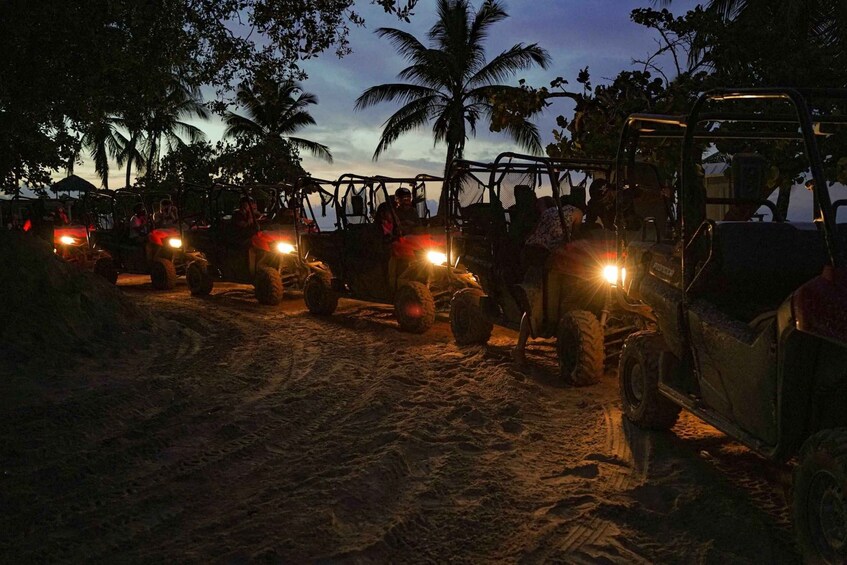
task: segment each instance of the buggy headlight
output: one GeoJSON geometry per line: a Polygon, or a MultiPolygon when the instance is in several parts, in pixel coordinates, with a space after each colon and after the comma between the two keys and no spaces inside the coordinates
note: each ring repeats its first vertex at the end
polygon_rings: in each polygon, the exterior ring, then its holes
{"type": "Polygon", "coordinates": [[[447,257],[445,253],[433,250],[429,250],[426,255],[428,261],[434,265],[443,265],[447,263],[447,257]]]}
{"type": "Polygon", "coordinates": [[[285,242],[278,242],[276,245],[276,249],[278,253],[285,254],[293,254],[296,250],[295,246],[289,243],[285,242]]]}
{"type": "Polygon", "coordinates": [[[182,247],[182,242],[180,238],[169,238],[168,241],[169,246],[173,248],[178,248],[182,247]]]}
{"type": "MultiPolygon", "coordinates": [[[[603,269],[603,277],[608,283],[613,285],[618,282],[618,267],[614,265],[606,265],[603,269]]],[[[626,269],[621,267],[620,272],[620,278],[621,282],[625,282],[626,276],[626,269]]]]}
{"type": "Polygon", "coordinates": [[[76,243],[76,239],[74,237],[66,235],[64,235],[59,238],[60,242],[64,245],[73,245],[76,243]]]}

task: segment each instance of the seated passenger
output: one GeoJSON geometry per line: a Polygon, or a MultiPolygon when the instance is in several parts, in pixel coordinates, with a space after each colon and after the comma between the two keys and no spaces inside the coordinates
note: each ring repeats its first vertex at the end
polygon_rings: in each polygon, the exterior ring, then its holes
{"type": "Polygon", "coordinates": [[[143,204],[139,203],[134,206],[134,213],[129,222],[129,237],[134,240],[143,240],[149,232],[149,224],[146,210],[143,204]]]}
{"type": "Polygon", "coordinates": [[[297,223],[299,212],[295,198],[291,198],[287,203],[283,198],[280,203],[280,208],[274,219],[279,223],[287,225],[297,223]]]}
{"type": "Polygon", "coordinates": [[[256,231],[261,215],[258,210],[255,200],[248,196],[244,196],[240,199],[239,208],[232,216],[231,223],[239,237],[248,237],[256,231]]]}
{"type": "Polygon", "coordinates": [[[563,224],[559,216],[559,211],[552,196],[546,196],[538,199],[536,206],[538,216],[538,220],[533,230],[526,239],[526,245],[543,248],[549,251],[561,243],[571,241],[582,220],[582,211],[573,205],[562,205],[562,214],[563,224]]]}
{"type": "Polygon", "coordinates": [[[159,204],[159,210],[154,215],[154,225],[161,227],[170,227],[178,225],[178,210],[171,200],[166,198],[161,200],[159,204]]]}
{"type": "Polygon", "coordinates": [[[519,245],[523,244],[528,235],[532,232],[534,226],[538,218],[536,208],[536,197],[535,193],[531,187],[527,185],[516,185],[514,190],[515,204],[508,208],[509,218],[510,223],[509,236],[511,240],[519,245]]]}
{"type": "Polygon", "coordinates": [[[395,219],[394,215],[395,201],[395,196],[389,196],[389,200],[380,204],[377,208],[374,218],[375,223],[378,227],[382,235],[385,239],[391,239],[394,235],[395,219]]]}
{"type": "Polygon", "coordinates": [[[606,185],[606,181],[602,179],[595,179],[589,187],[589,199],[585,216],[585,224],[586,228],[591,229],[597,227],[598,220],[603,228],[607,230],[614,230],[615,204],[614,195],[614,191],[606,185]]]}
{"type": "Polygon", "coordinates": [[[239,228],[251,228],[257,225],[260,215],[255,201],[250,196],[243,196],[239,202],[239,209],[232,215],[232,224],[239,228]]]}

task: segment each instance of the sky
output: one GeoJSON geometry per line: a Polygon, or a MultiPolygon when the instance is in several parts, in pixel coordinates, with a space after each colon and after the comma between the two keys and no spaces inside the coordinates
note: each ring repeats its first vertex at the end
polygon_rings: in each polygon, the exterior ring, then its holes
{"type": "MultiPolygon", "coordinates": [[[[386,40],[377,38],[373,31],[380,27],[395,27],[410,32],[423,41],[426,32],[435,21],[435,0],[419,0],[410,23],[403,22],[364,0],[360,0],[355,7],[366,20],[365,28],[351,28],[350,43],[354,53],[340,59],[330,52],[302,64],[309,77],[303,84],[305,90],[318,96],[319,104],[309,109],[318,124],[302,130],[297,136],[326,144],[334,155],[334,163],[328,164],[307,154],[302,155],[304,169],[316,177],[330,180],[349,172],[366,175],[411,176],[421,173],[442,175],[446,150],[445,145],[433,146],[430,128],[411,132],[396,142],[374,163],[371,158],[378,141],[382,124],[399,106],[388,102],[358,113],[353,109],[356,98],[370,86],[395,81],[397,73],[407,65],[386,40]]],[[[656,35],[628,20],[633,8],[652,6],[651,0],[502,0],[510,18],[494,25],[486,46],[488,59],[517,43],[536,43],[549,51],[552,62],[547,70],[535,69],[515,75],[513,85],[522,77],[535,86],[545,86],[560,75],[576,86],[575,78],[581,68],[588,66],[595,84],[603,83],[625,69],[642,68],[632,60],[646,58],[658,48],[656,35]]],[[[486,125],[480,125],[476,138],[468,139],[464,157],[489,162],[500,152],[518,149],[505,135],[490,133],[486,125]]],[[[560,98],[536,120],[544,146],[552,141],[556,115],[570,115],[573,106],[560,98]]],[[[220,139],[224,128],[218,119],[197,124],[213,143],[220,139]]],[[[101,184],[90,163],[84,162],[74,173],[97,185],[101,184]]],[[[673,0],[673,12],[680,14],[696,5],[693,0],[673,0]]],[[[110,180],[110,187],[123,186],[124,174],[113,164],[110,180]]]]}

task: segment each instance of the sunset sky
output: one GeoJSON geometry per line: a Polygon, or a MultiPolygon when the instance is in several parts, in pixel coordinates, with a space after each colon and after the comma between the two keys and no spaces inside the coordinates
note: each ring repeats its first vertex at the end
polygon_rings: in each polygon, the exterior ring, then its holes
{"type": "MultiPolygon", "coordinates": [[[[333,179],[346,172],[365,174],[404,175],[422,173],[441,174],[446,150],[444,146],[433,147],[430,129],[423,129],[403,137],[375,163],[371,160],[384,120],[400,106],[386,103],[364,112],[353,112],[354,101],[367,87],[393,81],[406,62],[394,52],[388,41],[377,38],[372,31],[382,26],[395,27],[409,31],[422,40],[435,19],[435,1],[420,0],[409,25],[382,13],[382,9],[365,2],[357,2],[357,8],[367,21],[366,28],[351,29],[350,40],[354,53],[340,60],[332,52],[303,64],[309,76],[303,87],[318,96],[320,103],[310,109],[318,124],[297,135],[328,145],[336,159],[332,165],[303,154],[303,167],[316,177],[333,179]]],[[[602,83],[624,69],[641,68],[632,61],[644,58],[657,49],[656,36],[628,20],[632,8],[651,6],[650,0],[513,0],[504,2],[510,18],[493,26],[493,33],[486,45],[489,58],[518,42],[537,43],[549,51],[553,63],[547,71],[537,69],[514,78],[526,78],[531,85],[544,86],[557,76],[565,77],[576,89],[575,77],[582,67],[589,66],[593,84],[602,83]]],[[[504,135],[490,133],[484,124],[467,144],[465,157],[490,161],[498,152],[517,149],[504,135]]],[[[556,116],[572,110],[567,101],[557,100],[537,121],[544,145],[551,142],[556,116]]],[[[223,129],[220,120],[198,123],[213,143],[220,139],[223,129]]],[[[86,163],[74,172],[99,186],[100,182],[90,164],[86,163]]],[[[112,187],[123,186],[124,174],[114,165],[109,181],[112,187]]],[[[697,4],[691,0],[674,0],[673,11],[680,14],[697,4]]]]}

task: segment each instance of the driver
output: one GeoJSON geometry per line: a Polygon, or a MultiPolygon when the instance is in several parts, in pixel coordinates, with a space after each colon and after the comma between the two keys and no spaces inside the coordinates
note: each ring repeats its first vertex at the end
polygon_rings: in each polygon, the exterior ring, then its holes
{"type": "Polygon", "coordinates": [[[383,236],[390,237],[394,235],[395,227],[399,228],[400,235],[406,234],[414,228],[420,225],[420,220],[417,211],[412,202],[412,195],[410,190],[405,187],[401,187],[396,190],[394,195],[390,197],[388,202],[383,202],[377,209],[375,216],[375,222],[381,229],[383,236]]]}
{"type": "Polygon", "coordinates": [[[177,208],[170,199],[166,198],[160,201],[159,205],[159,209],[154,215],[154,224],[160,227],[173,226],[178,224],[178,212],[177,208]]]}
{"type": "Polygon", "coordinates": [[[415,227],[420,226],[420,219],[416,209],[412,201],[412,194],[409,188],[401,187],[395,191],[395,211],[399,224],[400,229],[402,234],[408,233],[415,227]]]}
{"type": "Polygon", "coordinates": [[[70,221],[63,204],[59,203],[57,207],[53,212],[52,216],[54,225],[69,225],[70,221]]]}
{"type": "Polygon", "coordinates": [[[254,199],[248,196],[242,196],[239,202],[239,208],[233,215],[231,220],[233,225],[240,230],[245,231],[252,231],[257,225],[260,215],[257,205],[254,199]]]}

